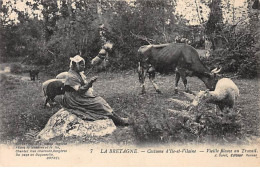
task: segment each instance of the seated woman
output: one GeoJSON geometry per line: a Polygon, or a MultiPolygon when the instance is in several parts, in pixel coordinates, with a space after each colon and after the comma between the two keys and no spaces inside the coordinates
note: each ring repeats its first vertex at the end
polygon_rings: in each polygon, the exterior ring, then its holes
{"type": "Polygon", "coordinates": [[[92,84],[96,81],[97,77],[94,77],[88,82],[85,75],[83,73],[85,66],[85,60],[77,54],[76,56],[69,59],[71,60],[70,65],[70,69],[67,76],[64,84],[65,86],[65,93],[63,97],[63,107],[79,117],[84,120],[93,121],[103,119],[108,119],[108,118],[112,119],[116,126],[117,125],[125,126],[129,125],[128,118],[122,118],[114,114],[112,109],[109,105],[102,97],[98,97],[92,94],[92,84]]]}

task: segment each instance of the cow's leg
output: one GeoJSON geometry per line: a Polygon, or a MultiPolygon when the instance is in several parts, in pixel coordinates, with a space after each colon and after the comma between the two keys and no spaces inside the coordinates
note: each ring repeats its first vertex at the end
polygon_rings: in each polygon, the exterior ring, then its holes
{"type": "Polygon", "coordinates": [[[187,79],[186,75],[181,75],[182,80],[185,88],[185,92],[192,94],[193,94],[189,88],[187,86],[187,79]]]}
{"type": "Polygon", "coordinates": [[[188,90],[187,83],[187,79],[185,75],[181,75],[181,78],[183,82],[186,93],[188,90]]]}
{"type": "Polygon", "coordinates": [[[145,94],[146,93],[145,90],[145,81],[146,75],[145,71],[143,67],[142,68],[139,61],[138,71],[138,75],[140,84],[141,84],[141,90],[142,88],[141,93],[141,94],[145,94]]]}
{"type": "Polygon", "coordinates": [[[176,95],[178,92],[178,83],[180,79],[180,74],[177,70],[176,72],[175,81],[175,91],[174,89],[175,93],[176,95]]]}
{"type": "Polygon", "coordinates": [[[158,86],[155,82],[154,80],[155,78],[155,69],[151,66],[148,70],[147,72],[148,74],[149,79],[155,89],[157,93],[161,94],[161,92],[158,86]]]}
{"type": "Polygon", "coordinates": [[[158,94],[161,94],[161,92],[158,86],[155,82],[154,79],[149,77],[149,79],[155,89],[158,94]]]}
{"type": "Polygon", "coordinates": [[[146,79],[145,75],[139,75],[139,81],[141,85],[141,94],[145,94],[146,93],[145,88],[145,77],[146,79]]]}
{"type": "Polygon", "coordinates": [[[141,85],[141,94],[145,94],[146,93],[145,88],[145,82],[142,82],[141,85]]]}
{"type": "Polygon", "coordinates": [[[188,88],[187,83],[187,74],[186,70],[182,70],[181,72],[180,70],[180,76],[183,82],[185,88],[185,92],[193,94],[191,90],[188,88]]]}

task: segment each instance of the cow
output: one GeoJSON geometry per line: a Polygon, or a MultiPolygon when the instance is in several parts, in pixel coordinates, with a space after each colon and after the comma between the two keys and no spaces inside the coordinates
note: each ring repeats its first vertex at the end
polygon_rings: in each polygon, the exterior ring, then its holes
{"type": "Polygon", "coordinates": [[[164,72],[175,71],[176,75],[175,82],[175,93],[179,92],[178,91],[178,83],[180,78],[182,78],[183,83],[187,92],[191,92],[187,87],[187,81],[186,77],[196,76],[203,81],[206,86],[209,90],[214,90],[216,85],[217,81],[216,73],[220,72],[221,69],[214,69],[211,71],[206,67],[204,65],[201,61],[198,53],[195,48],[187,44],[183,43],[167,43],[169,44],[151,45],[153,44],[141,46],[138,50],[138,70],[139,80],[142,89],[141,94],[145,94],[145,83],[146,73],[148,73],[149,78],[155,88],[156,92],[161,93],[161,92],[158,86],[154,81],[155,75],[155,71],[164,72]]]}

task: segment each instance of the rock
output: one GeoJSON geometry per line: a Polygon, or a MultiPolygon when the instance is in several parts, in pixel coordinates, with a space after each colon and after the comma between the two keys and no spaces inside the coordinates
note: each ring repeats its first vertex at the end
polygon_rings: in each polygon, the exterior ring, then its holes
{"type": "Polygon", "coordinates": [[[47,123],[44,129],[38,134],[36,138],[39,140],[49,140],[55,137],[61,136],[68,137],[74,136],[78,137],[89,136],[104,136],[110,134],[112,134],[116,127],[112,120],[110,119],[91,121],[85,121],[79,118],[75,115],[70,113],[66,110],[65,109],[61,109],[51,117],[47,123]]]}

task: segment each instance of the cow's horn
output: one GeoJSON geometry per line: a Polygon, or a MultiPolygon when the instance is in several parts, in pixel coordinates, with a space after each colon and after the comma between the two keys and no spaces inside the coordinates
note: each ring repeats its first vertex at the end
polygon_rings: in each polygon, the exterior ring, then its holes
{"type": "Polygon", "coordinates": [[[216,74],[220,72],[222,68],[216,69],[218,68],[216,68],[212,70],[211,73],[215,73],[216,74]]]}
{"type": "Polygon", "coordinates": [[[215,73],[217,69],[217,68],[216,68],[211,71],[213,73],[215,73]]]}
{"type": "Polygon", "coordinates": [[[222,69],[223,68],[219,68],[219,69],[215,71],[215,73],[219,73],[222,69]]]}

